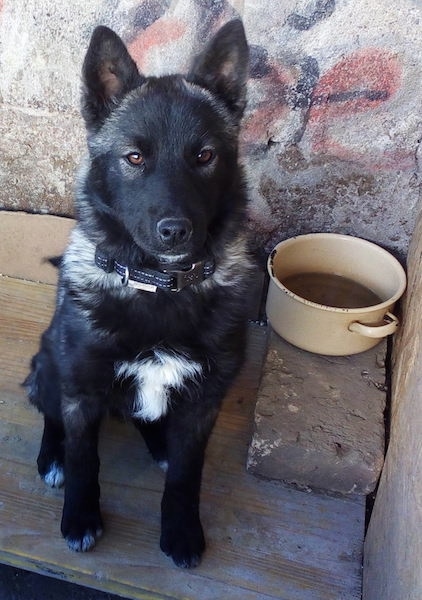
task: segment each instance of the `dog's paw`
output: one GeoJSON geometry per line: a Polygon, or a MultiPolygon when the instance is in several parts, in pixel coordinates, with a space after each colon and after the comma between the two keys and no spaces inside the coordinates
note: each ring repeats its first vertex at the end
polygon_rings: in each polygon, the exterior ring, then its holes
{"type": "Polygon", "coordinates": [[[95,545],[97,540],[101,537],[103,529],[102,521],[100,513],[88,515],[82,516],[72,519],[64,514],[63,515],[61,528],[62,534],[66,541],[68,546],[72,551],[79,552],[85,552],[91,550],[95,545]]]}
{"type": "Polygon", "coordinates": [[[40,475],[44,482],[50,487],[55,488],[59,488],[63,486],[65,479],[64,474],[64,470],[62,465],[55,461],[48,466],[44,469],[40,470],[40,475]]]}
{"type": "Polygon", "coordinates": [[[161,550],[167,555],[172,558],[176,566],[183,568],[192,568],[198,566],[205,548],[205,541],[202,527],[199,518],[195,523],[191,523],[189,527],[183,526],[181,521],[177,525],[163,526],[161,535],[160,544],[161,550]]]}
{"type": "Polygon", "coordinates": [[[158,460],[157,463],[161,470],[165,473],[167,473],[168,469],[168,461],[166,460],[158,460]]]}
{"type": "Polygon", "coordinates": [[[82,537],[73,537],[67,536],[66,539],[67,544],[70,550],[77,552],[86,552],[90,550],[95,546],[97,537],[98,537],[98,531],[95,535],[90,532],[86,532],[82,537]]]}

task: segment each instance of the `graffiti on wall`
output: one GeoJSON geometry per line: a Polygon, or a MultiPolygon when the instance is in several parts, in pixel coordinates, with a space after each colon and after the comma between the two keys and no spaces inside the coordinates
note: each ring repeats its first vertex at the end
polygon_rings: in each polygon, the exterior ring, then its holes
{"type": "MultiPolygon", "coordinates": [[[[251,199],[249,213],[256,243],[269,249],[274,241],[311,230],[329,230],[341,226],[342,231],[394,245],[409,235],[418,192],[417,148],[422,121],[418,113],[417,94],[411,94],[421,70],[420,47],[415,28],[419,15],[415,0],[400,0],[396,11],[394,0],[299,0],[248,2],[241,0],[96,0],[74,4],[31,0],[19,21],[24,0],[0,0],[0,26],[3,34],[1,95],[6,113],[13,105],[41,109],[64,114],[78,108],[80,93],[80,65],[93,28],[101,22],[110,26],[122,36],[142,71],[147,75],[186,70],[190,58],[223,23],[240,15],[244,20],[251,48],[248,106],[241,131],[242,156],[247,172],[251,199]],[[384,214],[381,234],[376,224],[384,214]]],[[[40,169],[36,192],[27,193],[26,162],[22,160],[13,193],[3,191],[2,202],[8,207],[9,198],[31,198],[31,205],[57,211],[58,202],[70,206],[70,184],[60,193],[54,182],[63,180],[64,165],[57,166],[48,153],[52,146],[39,136],[40,169]]],[[[68,151],[66,179],[70,183],[78,153],[74,150],[82,140],[75,129],[68,151]]],[[[22,147],[22,140],[17,144],[4,140],[14,172],[17,168],[15,147],[22,147]]],[[[16,127],[15,137],[23,135],[16,127]]]]}
{"type": "MultiPolygon", "coordinates": [[[[332,156],[376,169],[402,169],[411,168],[414,156],[408,151],[394,147],[369,153],[361,149],[357,141],[348,144],[336,135],[344,128],[353,127],[350,118],[361,113],[370,113],[390,101],[399,92],[401,81],[401,66],[399,58],[387,48],[362,48],[339,58],[338,63],[326,69],[313,56],[305,56],[300,59],[285,61],[273,56],[263,40],[262,44],[251,43],[250,102],[243,129],[244,152],[256,154],[282,139],[283,144],[297,144],[306,139],[314,156],[332,156]]],[[[133,28],[129,36],[129,49],[142,70],[148,70],[150,56],[169,44],[193,35],[192,48],[197,49],[224,21],[239,16],[233,3],[226,0],[197,0],[193,5],[195,27],[169,9],[172,0],[148,0],[138,4],[133,19],[133,28]]],[[[310,0],[305,11],[289,14],[283,26],[299,32],[308,31],[333,15],[336,9],[336,0],[310,0]]]]}
{"type": "MultiPolygon", "coordinates": [[[[314,89],[311,96],[308,125],[311,133],[313,153],[333,155],[345,159],[364,162],[365,155],[356,150],[350,150],[329,135],[330,124],[343,121],[347,128],[347,119],[356,114],[374,110],[394,97],[399,89],[401,80],[401,66],[396,55],[384,49],[365,48],[350,55],[343,59],[321,76],[314,89]]],[[[414,156],[399,149],[385,150],[381,155],[373,154],[371,158],[372,166],[376,168],[411,168],[414,156]]]]}

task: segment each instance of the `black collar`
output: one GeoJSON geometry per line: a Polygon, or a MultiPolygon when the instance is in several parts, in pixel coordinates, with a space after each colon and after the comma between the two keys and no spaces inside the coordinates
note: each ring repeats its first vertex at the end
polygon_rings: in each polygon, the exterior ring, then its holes
{"type": "Polygon", "coordinates": [[[195,263],[187,270],[161,271],[151,269],[146,267],[136,268],[121,264],[115,259],[110,257],[97,247],[95,254],[95,264],[100,268],[107,273],[115,272],[122,277],[122,285],[150,292],[156,292],[157,288],[165,290],[178,292],[188,285],[193,285],[198,284],[211,276],[215,270],[215,263],[213,259],[206,260],[195,263]]]}

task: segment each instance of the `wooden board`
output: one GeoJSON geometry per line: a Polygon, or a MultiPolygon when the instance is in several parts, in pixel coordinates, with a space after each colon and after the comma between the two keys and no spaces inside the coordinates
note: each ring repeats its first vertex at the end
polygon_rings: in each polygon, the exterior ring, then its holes
{"type": "Polygon", "coordinates": [[[364,500],[324,497],[287,488],[280,484],[257,479],[244,469],[251,433],[255,398],[265,344],[266,329],[251,325],[248,362],[226,400],[208,449],[203,483],[201,513],[207,540],[207,549],[202,564],[194,570],[180,570],[159,550],[160,504],[164,476],[150,458],[136,431],[127,424],[107,422],[100,438],[102,504],[106,530],[94,552],[79,555],[68,550],[59,532],[63,492],[46,488],[37,475],[35,463],[39,445],[42,423],[41,416],[27,402],[20,384],[25,377],[31,355],[37,350],[39,334],[49,321],[55,294],[53,286],[0,277],[0,562],[12,565],[135,599],[164,600],[257,600],[352,600],[360,598],[364,500]]]}
{"type": "Polygon", "coordinates": [[[54,284],[57,282],[57,269],[50,264],[49,259],[61,255],[67,243],[71,230],[76,222],[72,219],[50,215],[28,214],[24,212],[13,212],[0,210],[0,271],[2,275],[54,284]]]}
{"type": "Polygon", "coordinates": [[[392,384],[391,429],[389,445],[365,545],[364,600],[420,600],[422,596],[422,416],[421,406],[422,386],[422,334],[421,311],[422,283],[422,211],[417,222],[409,250],[408,263],[408,285],[402,308],[402,326],[394,342],[392,384]]]}

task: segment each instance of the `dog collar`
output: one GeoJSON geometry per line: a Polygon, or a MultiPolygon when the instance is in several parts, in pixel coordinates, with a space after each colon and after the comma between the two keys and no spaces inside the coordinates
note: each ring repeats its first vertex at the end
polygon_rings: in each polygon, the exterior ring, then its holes
{"type": "Polygon", "coordinates": [[[215,270],[215,263],[213,259],[210,259],[193,263],[189,269],[169,271],[164,270],[160,271],[147,268],[134,268],[120,263],[116,260],[108,256],[97,248],[95,255],[95,264],[100,268],[107,273],[116,272],[122,279],[122,285],[141,290],[151,292],[155,292],[159,289],[175,292],[179,292],[188,285],[193,285],[198,284],[211,276],[215,270]]]}

